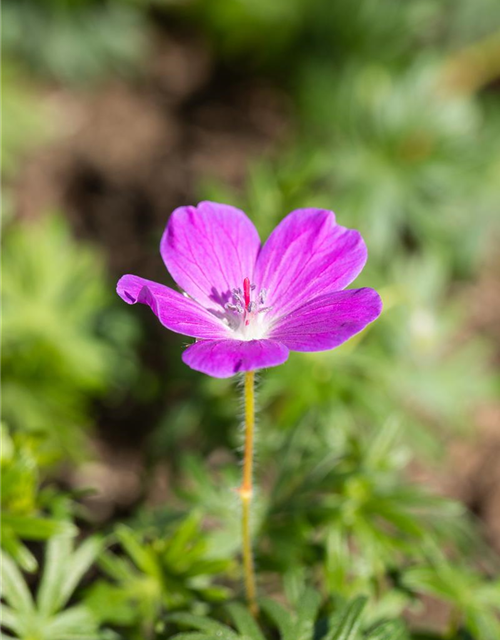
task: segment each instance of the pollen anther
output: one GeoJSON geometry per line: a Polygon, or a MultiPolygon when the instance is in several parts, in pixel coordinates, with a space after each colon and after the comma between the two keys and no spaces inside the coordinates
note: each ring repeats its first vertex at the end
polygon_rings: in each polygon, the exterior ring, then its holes
{"type": "Polygon", "coordinates": [[[225,306],[226,309],[231,311],[235,311],[239,313],[243,313],[243,307],[238,302],[237,304],[227,303],[225,306]]]}

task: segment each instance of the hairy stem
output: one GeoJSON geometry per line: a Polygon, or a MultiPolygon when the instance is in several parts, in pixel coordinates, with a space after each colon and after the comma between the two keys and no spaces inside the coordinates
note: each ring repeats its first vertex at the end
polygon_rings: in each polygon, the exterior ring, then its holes
{"type": "Polygon", "coordinates": [[[244,577],[246,596],[249,608],[253,616],[258,613],[256,598],[256,590],[252,551],[252,544],[250,526],[250,516],[253,491],[253,461],[255,417],[254,386],[254,372],[246,372],[244,386],[245,410],[245,439],[243,469],[243,480],[238,492],[240,496],[242,505],[242,549],[244,577]]]}

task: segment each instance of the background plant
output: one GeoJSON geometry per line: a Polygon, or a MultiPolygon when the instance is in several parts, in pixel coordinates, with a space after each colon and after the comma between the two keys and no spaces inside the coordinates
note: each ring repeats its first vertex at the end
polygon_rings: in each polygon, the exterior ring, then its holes
{"type": "MultiPolygon", "coordinates": [[[[464,505],[433,490],[443,476],[461,498],[459,477],[476,460],[477,425],[496,408],[498,339],[497,266],[493,249],[498,230],[498,93],[500,16],[497,1],[397,1],[169,2],[24,0],[5,3],[3,27],[4,164],[3,289],[3,397],[2,494],[5,636],[69,638],[77,626],[82,637],[167,638],[179,634],[222,632],[230,637],[292,637],[289,624],[300,619],[321,638],[333,633],[332,616],[364,606],[357,637],[396,638],[498,638],[498,544],[486,503],[499,481],[483,458],[480,481],[464,505]],[[261,588],[268,602],[256,627],[242,610],[238,564],[237,448],[241,443],[233,382],[206,379],[176,365],[183,341],[160,334],[146,313],[130,315],[115,299],[113,288],[126,256],[127,269],[160,280],[157,244],[170,209],[207,197],[244,207],[264,237],[289,210],[303,205],[333,208],[341,224],[361,229],[371,255],[360,284],[376,287],[384,297],[385,314],[370,330],[331,354],[294,355],[285,367],[263,374],[259,383],[258,494],[253,523],[261,588]],[[51,574],[62,589],[48,608],[40,603],[51,574]],[[448,453],[459,438],[468,454],[447,471],[448,453]],[[423,607],[430,596],[439,602],[440,619],[433,621],[423,607]],[[430,488],[414,482],[415,468],[433,479],[430,488]],[[81,558],[73,578],[62,568],[81,558]]],[[[483,445],[494,457],[496,439],[483,445]]]]}

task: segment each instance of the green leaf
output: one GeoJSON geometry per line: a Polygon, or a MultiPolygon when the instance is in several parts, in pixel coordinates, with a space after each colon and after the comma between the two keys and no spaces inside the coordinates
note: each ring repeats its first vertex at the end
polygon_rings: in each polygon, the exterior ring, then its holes
{"type": "Polygon", "coordinates": [[[159,575],[160,571],[159,567],[149,548],[141,544],[133,530],[121,524],[116,531],[116,535],[126,551],[137,567],[147,574],[155,576],[159,575]]]}
{"type": "Polygon", "coordinates": [[[409,637],[403,623],[398,621],[387,621],[377,626],[366,636],[366,640],[405,640],[409,637]]]}
{"type": "Polygon", "coordinates": [[[47,518],[28,516],[22,516],[6,514],[2,516],[2,526],[10,527],[19,536],[24,539],[39,540],[47,539],[57,534],[70,535],[75,535],[77,530],[73,523],[63,522],[47,518]]]}
{"type": "Polygon", "coordinates": [[[62,612],[52,619],[50,623],[44,625],[44,632],[53,640],[65,640],[70,637],[73,640],[82,640],[85,638],[97,638],[97,623],[90,611],[83,606],[78,605],[62,612]]]}
{"type": "Polygon", "coordinates": [[[37,603],[40,611],[47,615],[63,608],[72,595],[75,588],[97,557],[102,547],[101,541],[96,538],[90,538],[83,542],[77,550],[73,553],[73,538],[67,535],[52,537],[48,543],[43,575],[37,597],[37,603]]]}
{"type": "Polygon", "coordinates": [[[168,543],[167,549],[165,553],[165,559],[169,562],[174,563],[185,554],[187,546],[193,541],[197,539],[197,534],[199,533],[200,517],[196,514],[192,514],[181,523],[177,528],[168,543]]]}
{"type": "Polygon", "coordinates": [[[96,560],[102,548],[102,542],[99,538],[91,537],[82,543],[76,551],[72,555],[66,573],[65,578],[61,586],[59,607],[63,607],[71,597],[76,587],[90,567],[96,560]]]}
{"type": "Polygon", "coordinates": [[[263,598],[259,600],[261,607],[265,612],[274,622],[278,628],[283,639],[283,640],[287,640],[292,637],[294,627],[291,614],[280,604],[268,598],[263,598]]]}
{"type": "Polygon", "coordinates": [[[333,615],[330,619],[330,628],[324,640],[355,640],[357,634],[360,627],[362,613],[367,601],[367,597],[359,597],[349,603],[339,612],[333,615]]]}
{"type": "Polygon", "coordinates": [[[1,546],[14,560],[22,569],[28,572],[36,571],[38,564],[32,553],[19,541],[11,530],[6,529],[6,527],[2,526],[0,534],[1,542],[1,546]]]}
{"type": "Polygon", "coordinates": [[[265,640],[265,638],[258,626],[255,620],[246,607],[238,603],[232,603],[226,607],[235,623],[236,626],[240,634],[252,640],[265,640]]]}
{"type": "Polygon", "coordinates": [[[6,605],[2,603],[1,612],[1,622],[2,626],[11,631],[16,633],[20,635],[22,627],[15,611],[6,605]]]}
{"type": "Polygon", "coordinates": [[[211,635],[199,632],[185,632],[173,635],[170,640],[220,640],[224,637],[220,635],[211,635]]]}
{"type": "Polygon", "coordinates": [[[2,597],[20,614],[32,614],[34,610],[34,603],[31,594],[21,573],[11,559],[5,553],[0,553],[0,557],[2,565],[2,570],[3,588],[2,597]]]}
{"type": "Polygon", "coordinates": [[[237,640],[238,636],[231,628],[224,624],[207,618],[186,613],[178,613],[169,615],[167,619],[178,624],[194,628],[200,631],[205,631],[208,633],[216,635],[220,640],[237,640]]]}
{"type": "Polygon", "coordinates": [[[43,574],[37,596],[37,605],[40,611],[46,615],[57,611],[61,600],[61,594],[62,586],[68,571],[69,560],[72,548],[72,537],[65,535],[53,537],[47,544],[43,574]]]}
{"type": "Polygon", "coordinates": [[[311,589],[307,589],[303,594],[300,600],[297,615],[297,619],[294,623],[294,640],[308,640],[313,637],[315,623],[321,600],[319,593],[311,589]]]}
{"type": "Polygon", "coordinates": [[[117,581],[126,581],[138,571],[127,558],[119,557],[108,551],[104,551],[99,557],[98,562],[99,566],[112,578],[117,581]]]}

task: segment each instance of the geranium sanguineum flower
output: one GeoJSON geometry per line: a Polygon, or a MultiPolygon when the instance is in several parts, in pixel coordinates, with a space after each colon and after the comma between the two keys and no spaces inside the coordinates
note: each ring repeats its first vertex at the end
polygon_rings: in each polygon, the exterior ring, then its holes
{"type": "Polygon", "coordinates": [[[171,216],[161,241],[160,251],[169,272],[183,293],[178,292],[164,285],[132,275],[122,276],[116,289],[121,298],[129,304],[142,303],[150,307],[166,328],[197,339],[183,353],[183,361],[192,368],[215,377],[229,377],[237,373],[279,365],[287,359],[290,351],[313,352],[333,349],[360,331],[380,314],[382,305],[379,295],[371,288],[345,289],[361,272],[367,257],[366,246],[359,232],[337,225],[333,212],[314,208],[296,210],[285,217],[262,247],[255,226],[243,212],[231,206],[202,201],[198,206],[179,207],[171,216]]]}

